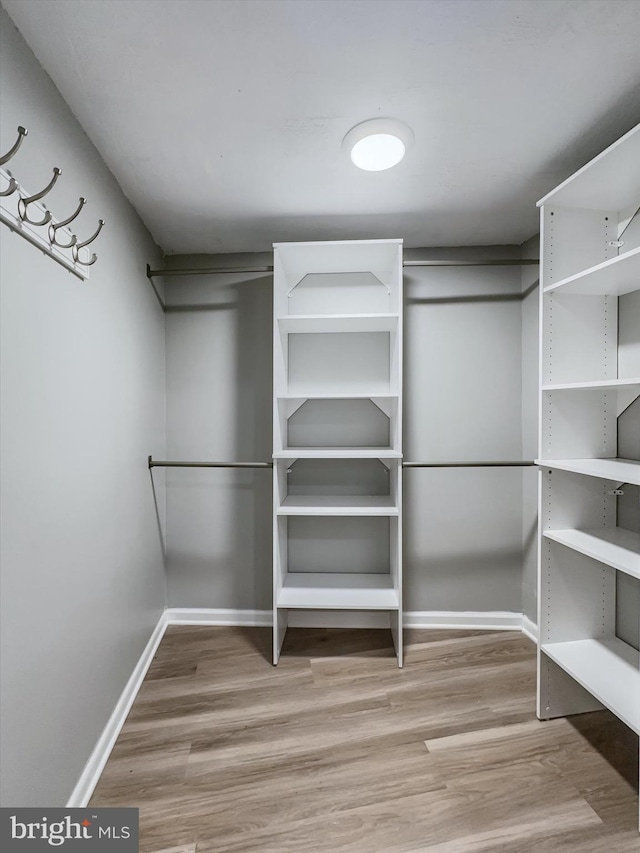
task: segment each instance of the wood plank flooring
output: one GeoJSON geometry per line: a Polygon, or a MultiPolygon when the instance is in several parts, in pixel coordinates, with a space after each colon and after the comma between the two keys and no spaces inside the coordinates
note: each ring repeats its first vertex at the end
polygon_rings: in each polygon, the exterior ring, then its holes
{"type": "Polygon", "coordinates": [[[406,631],[406,667],[397,669],[389,631],[288,629],[279,666],[270,665],[270,629],[169,627],[91,801],[92,805],[140,807],[141,853],[471,853],[639,853],[637,785],[638,740],[629,730],[606,711],[540,723],[535,716],[535,646],[520,634],[509,632],[406,631]]]}

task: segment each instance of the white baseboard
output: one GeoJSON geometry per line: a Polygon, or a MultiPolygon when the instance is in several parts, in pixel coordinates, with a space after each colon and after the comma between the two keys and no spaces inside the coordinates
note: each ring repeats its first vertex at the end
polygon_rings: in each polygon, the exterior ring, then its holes
{"type": "Polygon", "coordinates": [[[161,616],[126,685],[116,704],[110,717],[91,754],[67,803],[67,808],[86,807],[92,795],[132,705],[138,693],[168,624],[165,610],[161,616]]]}
{"type": "Polygon", "coordinates": [[[405,612],[403,621],[404,627],[471,630],[521,630],[522,614],[508,611],[482,611],[478,612],[472,611],[449,612],[445,611],[417,611],[413,612],[405,612]]]}
{"type": "Polygon", "coordinates": [[[524,635],[528,637],[531,641],[537,644],[539,635],[538,630],[538,626],[524,614],[522,614],[522,625],[521,629],[524,635]]]}
{"type": "Polygon", "coordinates": [[[272,627],[272,611],[261,610],[212,609],[208,608],[169,608],[166,612],[167,624],[172,625],[234,626],[257,626],[272,627]]]}
{"type": "MultiPolygon", "coordinates": [[[[404,613],[403,627],[473,630],[522,630],[523,614],[505,611],[489,612],[408,611],[404,613]]],[[[220,626],[229,625],[270,627],[272,623],[272,611],[196,608],[171,608],[166,611],[168,625],[197,625],[220,626]]],[[[382,628],[390,626],[388,611],[336,611],[290,610],[288,627],[345,627],[382,628]]]]}
{"type": "MultiPolygon", "coordinates": [[[[264,610],[209,609],[205,608],[170,608],[163,612],[112,713],[88,760],[67,804],[67,808],[85,807],[89,801],[164,634],[169,625],[232,626],[251,626],[272,627],[272,611],[264,610]]],[[[521,613],[505,612],[473,612],[416,611],[404,613],[404,627],[415,628],[474,630],[521,630],[526,636],[535,641],[537,637],[537,626],[521,613]]],[[[389,617],[387,612],[365,611],[290,611],[289,627],[389,627],[389,617]]]]}

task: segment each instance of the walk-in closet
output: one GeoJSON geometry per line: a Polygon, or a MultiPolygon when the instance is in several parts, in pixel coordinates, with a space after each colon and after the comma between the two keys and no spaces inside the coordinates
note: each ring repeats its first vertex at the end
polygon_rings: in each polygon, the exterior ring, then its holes
{"type": "Polygon", "coordinates": [[[68,827],[68,847],[97,837],[125,853],[633,853],[639,837],[640,616],[640,1],[629,0],[0,0],[0,531],[1,681],[0,844],[58,844],[55,827],[68,827]]]}

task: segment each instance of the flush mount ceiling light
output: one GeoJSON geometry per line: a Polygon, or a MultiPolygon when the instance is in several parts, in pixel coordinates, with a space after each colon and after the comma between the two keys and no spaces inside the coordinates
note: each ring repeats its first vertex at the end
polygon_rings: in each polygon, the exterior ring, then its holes
{"type": "Polygon", "coordinates": [[[348,132],[343,141],[343,148],[349,155],[351,160],[358,168],[368,171],[381,171],[391,168],[401,161],[414,139],[413,133],[410,127],[399,120],[384,118],[379,118],[365,121],[357,125],[348,132]]]}

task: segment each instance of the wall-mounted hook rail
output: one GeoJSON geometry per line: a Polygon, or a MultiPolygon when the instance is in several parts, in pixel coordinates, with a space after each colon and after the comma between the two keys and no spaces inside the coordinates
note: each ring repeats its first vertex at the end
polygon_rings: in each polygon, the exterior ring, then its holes
{"type": "Polygon", "coordinates": [[[0,166],[5,165],[17,152],[21,145],[23,140],[28,134],[27,129],[19,125],[17,129],[18,136],[16,141],[10,150],[4,155],[0,157],[0,166]]]}
{"type": "MultiPolygon", "coordinates": [[[[47,186],[35,194],[30,194],[11,172],[0,169],[0,221],[84,281],[89,277],[89,267],[96,262],[98,256],[92,253],[88,260],[83,260],[78,251],[87,246],[97,238],[104,224],[104,220],[100,219],[97,230],[90,238],[79,243],[76,235],[72,233],[68,226],[78,217],[86,202],[86,198],[80,197],[79,205],[71,216],[63,220],[56,220],[51,211],[41,202],[55,185],[62,172],[59,167],[54,167],[52,177],[47,186]],[[17,205],[13,208],[4,200],[11,196],[17,196],[17,205]]],[[[15,155],[27,134],[27,130],[19,125],[17,140],[9,151],[0,158],[0,166],[6,163],[15,155]]]]}

